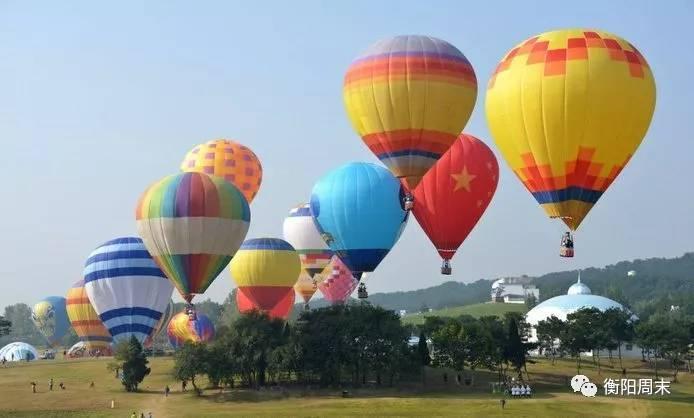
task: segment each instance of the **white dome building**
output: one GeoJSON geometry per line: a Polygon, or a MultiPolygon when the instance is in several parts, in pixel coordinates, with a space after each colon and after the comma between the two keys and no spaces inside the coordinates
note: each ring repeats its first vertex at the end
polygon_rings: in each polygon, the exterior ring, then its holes
{"type": "MultiPolygon", "coordinates": [[[[591,290],[588,286],[581,282],[580,273],[577,282],[570,286],[566,295],[562,295],[551,298],[537,305],[526,314],[526,320],[531,327],[531,334],[528,342],[537,342],[537,336],[535,327],[540,321],[545,320],[552,316],[554,316],[563,321],[567,321],[567,315],[583,308],[596,308],[602,311],[614,308],[621,309],[625,309],[623,305],[615,301],[605,297],[592,294],[591,290]]],[[[626,344],[622,351],[623,355],[627,356],[631,355],[640,357],[640,348],[637,353],[631,344],[626,344]]],[[[635,315],[631,319],[638,319],[635,315]]]]}
{"type": "MultiPolygon", "coordinates": [[[[613,308],[623,309],[623,307],[620,303],[605,297],[592,294],[590,288],[581,281],[579,272],[578,281],[569,288],[566,295],[562,295],[551,298],[537,305],[526,314],[526,320],[530,325],[535,326],[538,322],[554,316],[563,321],[567,320],[567,315],[576,311],[582,308],[596,308],[603,311],[613,308]]],[[[534,331],[530,341],[536,341],[536,337],[534,331]]]]}

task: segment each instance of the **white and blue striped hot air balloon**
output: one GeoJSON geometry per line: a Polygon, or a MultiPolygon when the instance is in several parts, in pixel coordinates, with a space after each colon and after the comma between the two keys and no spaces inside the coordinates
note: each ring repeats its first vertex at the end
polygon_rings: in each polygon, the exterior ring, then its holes
{"type": "Polygon", "coordinates": [[[142,343],[154,332],[172,296],[173,286],[151,257],[140,238],[126,237],[108,241],[93,251],[85,263],[84,276],[86,292],[95,310],[112,336],[115,344],[129,340],[133,335],[142,343]]]}

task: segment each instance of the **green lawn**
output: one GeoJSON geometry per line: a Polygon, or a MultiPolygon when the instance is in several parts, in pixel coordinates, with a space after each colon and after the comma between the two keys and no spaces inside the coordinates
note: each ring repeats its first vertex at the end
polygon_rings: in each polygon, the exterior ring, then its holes
{"type": "MultiPolygon", "coordinates": [[[[352,391],[352,398],[341,398],[339,389],[293,388],[284,393],[271,390],[258,391],[248,390],[221,391],[209,388],[200,399],[189,393],[180,393],[180,387],[169,375],[172,364],[171,358],[152,359],[152,373],[143,384],[141,393],[129,394],[123,391],[119,383],[106,368],[107,360],[40,361],[28,364],[16,364],[0,370],[0,417],[129,417],[132,412],[152,412],[154,417],[268,416],[516,416],[538,417],[629,416],[680,417],[691,416],[694,405],[694,375],[680,373],[680,383],[673,384],[671,396],[646,398],[603,396],[601,391],[597,398],[589,399],[573,393],[565,383],[575,372],[575,363],[561,360],[554,367],[545,360],[529,366],[530,381],[537,391],[532,399],[510,399],[502,412],[498,395],[489,391],[489,381],[495,377],[487,372],[477,372],[474,387],[456,385],[453,372],[449,371],[448,383],[443,383],[442,370],[429,369],[423,382],[412,382],[397,389],[370,387],[352,391]],[[163,388],[168,383],[174,391],[168,399],[163,396],[163,388]],[[32,394],[29,383],[33,380],[38,382],[40,393],[32,394]],[[55,379],[56,387],[53,392],[48,392],[47,383],[51,376],[55,379]],[[66,384],[68,390],[62,391],[56,388],[60,380],[66,384]],[[110,400],[115,400],[116,409],[110,409],[110,400]],[[88,383],[93,380],[97,386],[91,390],[88,383]]],[[[591,363],[581,371],[594,381],[601,383],[605,377],[619,378],[617,369],[604,368],[601,376],[591,363]]],[[[650,377],[652,372],[636,361],[627,364],[631,377],[650,377]]]]}
{"type": "Polygon", "coordinates": [[[525,304],[488,303],[475,304],[435,310],[424,314],[418,313],[407,314],[401,318],[404,324],[419,324],[423,323],[426,316],[456,317],[465,314],[478,318],[484,316],[503,316],[505,312],[513,312],[526,313],[527,311],[525,304]]]}

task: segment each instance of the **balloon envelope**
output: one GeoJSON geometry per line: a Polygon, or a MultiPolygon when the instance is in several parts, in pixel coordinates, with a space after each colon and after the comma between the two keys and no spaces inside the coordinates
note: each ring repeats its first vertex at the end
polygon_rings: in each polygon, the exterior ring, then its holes
{"type": "Polygon", "coordinates": [[[384,168],[371,163],[349,163],[330,172],[318,181],[314,187],[311,198],[311,210],[316,225],[331,249],[351,270],[358,278],[362,272],[372,272],[389,252],[401,234],[407,220],[407,213],[402,206],[403,191],[399,181],[384,168]]]}
{"type": "Polygon", "coordinates": [[[245,238],[250,222],[250,211],[247,201],[236,187],[220,178],[198,173],[185,173],[167,177],[151,186],[142,196],[136,211],[138,231],[147,248],[166,275],[174,284],[183,298],[189,303],[196,294],[203,293],[227,265],[245,238]]]}
{"type": "Polygon", "coordinates": [[[283,227],[283,231],[284,239],[292,245],[299,255],[302,267],[311,278],[323,271],[330,262],[332,256],[332,252],[321,236],[313,220],[309,204],[305,203],[290,210],[289,216],[284,220],[283,227]]]}
{"type": "Polygon", "coordinates": [[[114,344],[129,340],[131,336],[135,336],[141,344],[152,334],[172,295],[173,287],[147,251],[141,239],[133,237],[125,237],[108,241],[91,253],[85,264],[84,277],[86,292],[93,307],[113,338],[114,344]]]}
{"type": "Polygon", "coordinates": [[[338,258],[334,257],[332,262],[326,269],[326,279],[317,285],[326,300],[333,304],[342,304],[347,300],[356,288],[359,282],[352,274],[348,267],[338,258]]]}
{"type": "Polygon", "coordinates": [[[485,211],[493,196],[498,182],[498,165],[493,153],[482,141],[470,135],[461,134],[459,138],[423,178],[414,192],[415,203],[412,212],[443,259],[450,260],[458,248],[467,237],[485,211]]]}
{"type": "Polygon", "coordinates": [[[499,64],[489,83],[486,98],[486,115],[491,134],[508,164],[550,217],[560,217],[572,231],[577,228],[590,210],[623,169],[641,142],[649,126],[655,106],[655,82],[648,63],[635,47],[625,40],[607,32],[577,29],[547,32],[528,39],[511,50],[499,64]]]}
{"type": "MultiPolygon", "coordinates": [[[[293,309],[295,298],[295,293],[293,289],[288,289],[286,295],[270,310],[265,312],[272,318],[287,320],[293,309]]],[[[236,293],[236,303],[240,313],[244,314],[254,310],[264,311],[259,307],[248,297],[243,289],[239,288],[236,293]]]]}
{"type": "Polygon", "coordinates": [[[62,338],[66,334],[70,327],[66,309],[66,298],[57,296],[51,296],[43,299],[33,306],[32,311],[32,319],[35,325],[46,339],[51,347],[60,344],[62,338]]]}
{"type": "Polygon", "coordinates": [[[239,189],[249,203],[253,201],[261,185],[263,172],[261,164],[255,153],[247,147],[234,141],[226,139],[218,139],[195,146],[185,157],[181,165],[181,170],[185,172],[199,172],[223,178],[239,189]]]}
{"type": "Polygon", "coordinates": [[[84,280],[79,280],[72,286],[68,292],[66,300],[66,306],[67,314],[71,324],[80,340],[83,344],[87,351],[92,351],[99,350],[104,354],[110,350],[110,345],[112,341],[112,337],[94,309],[88,297],[84,280]]]}
{"type": "Polygon", "coordinates": [[[456,47],[443,40],[426,36],[405,35],[382,40],[372,45],[351,64],[345,76],[343,92],[346,110],[354,128],[368,147],[391,171],[396,177],[405,179],[408,187],[414,188],[425,173],[450,146],[467,123],[476,101],[477,83],[474,71],[469,61],[456,47]]]}
{"type": "Polygon", "coordinates": [[[325,275],[324,273],[318,274],[312,278],[304,271],[302,271],[295,285],[294,284],[294,289],[301,297],[304,303],[308,303],[318,289],[318,283],[324,279],[325,275]]]}
{"type": "Polygon", "coordinates": [[[214,325],[207,316],[199,312],[196,313],[196,320],[191,320],[186,312],[184,311],[175,315],[169,322],[167,328],[167,333],[169,341],[174,348],[178,348],[184,345],[186,341],[195,342],[206,342],[210,341],[214,338],[215,332],[214,325]]]}
{"type": "Polygon", "coordinates": [[[259,238],[245,241],[230,264],[230,270],[232,277],[238,288],[242,290],[258,309],[268,312],[274,308],[286,295],[289,289],[293,289],[301,270],[301,264],[297,253],[291,245],[283,240],[275,238],[259,238]]]}
{"type": "Polygon", "coordinates": [[[36,349],[32,346],[26,343],[20,342],[14,342],[3,346],[0,350],[0,359],[5,359],[5,361],[17,361],[36,360],[38,357],[38,353],[36,349]]]}

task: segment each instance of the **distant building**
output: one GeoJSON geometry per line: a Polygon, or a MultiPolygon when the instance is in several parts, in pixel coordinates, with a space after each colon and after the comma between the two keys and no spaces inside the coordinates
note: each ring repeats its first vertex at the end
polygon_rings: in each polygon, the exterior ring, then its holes
{"type": "Polygon", "coordinates": [[[399,312],[398,312],[400,317],[402,317],[406,315],[407,314],[407,310],[399,310],[399,312]]]}
{"type": "Polygon", "coordinates": [[[530,295],[533,295],[539,301],[539,291],[534,284],[531,283],[532,279],[528,277],[524,276],[522,277],[508,277],[499,279],[493,282],[491,289],[491,301],[499,303],[525,303],[526,298],[530,295]]]}
{"type": "Polygon", "coordinates": [[[635,270],[631,270],[627,272],[627,276],[629,277],[633,277],[637,275],[636,271],[635,270]]]}
{"type": "MultiPolygon", "coordinates": [[[[583,308],[594,308],[604,311],[612,308],[625,309],[620,303],[605,297],[592,294],[591,290],[588,286],[581,282],[580,273],[577,282],[571,285],[568,290],[566,295],[560,295],[549,299],[537,305],[526,314],[526,321],[531,327],[531,333],[528,342],[537,342],[538,340],[536,329],[538,322],[545,320],[552,316],[554,316],[563,321],[567,321],[567,315],[583,308]]],[[[632,344],[623,344],[622,349],[622,355],[626,358],[641,358],[641,348],[632,344]]],[[[603,355],[609,355],[607,350],[599,352],[603,355]]],[[[593,352],[583,353],[583,355],[593,356],[593,352]]],[[[530,354],[539,355],[539,351],[535,350],[530,354]]],[[[634,315],[632,315],[632,321],[639,319],[634,315]]]]}

